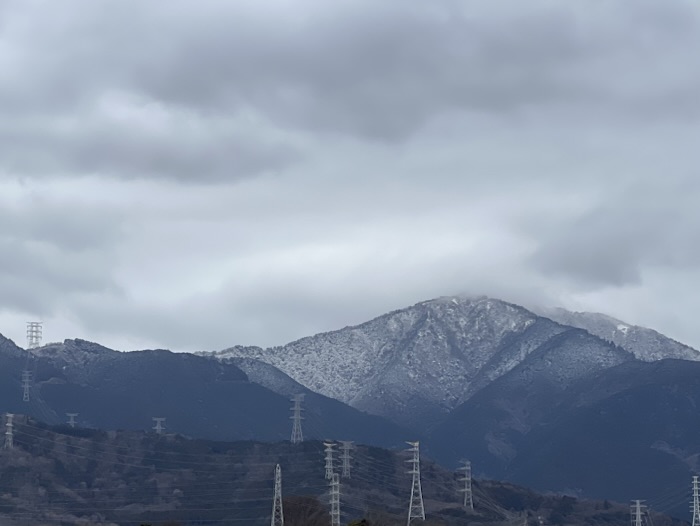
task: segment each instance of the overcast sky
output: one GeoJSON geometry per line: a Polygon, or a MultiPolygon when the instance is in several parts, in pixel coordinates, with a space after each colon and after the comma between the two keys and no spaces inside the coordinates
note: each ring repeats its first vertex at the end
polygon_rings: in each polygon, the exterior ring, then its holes
{"type": "Polygon", "coordinates": [[[0,332],[24,345],[25,321],[44,320],[46,341],[82,337],[122,350],[161,347],[177,350],[216,350],[236,344],[273,345],[367,320],[386,311],[441,295],[485,294],[519,303],[597,311],[654,328],[700,349],[700,49],[700,3],[694,0],[71,0],[0,0],[0,332]]]}

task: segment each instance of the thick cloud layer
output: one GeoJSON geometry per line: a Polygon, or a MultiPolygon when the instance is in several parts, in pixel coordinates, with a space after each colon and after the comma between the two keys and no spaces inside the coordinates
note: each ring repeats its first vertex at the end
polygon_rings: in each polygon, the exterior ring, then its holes
{"type": "Polygon", "coordinates": [[[539,303],[606,312],[700,346],[692,315],[697,308],[699,214],[695,211],[700,113],[700,7],[692,0],[592,1],[582,2],[452,0],[412,3],[394,0],[234,2],[222,1],[78,1],[0,0],[0,332],[21,340],[24,320],[44,318],[48,339],[83,336],[117,347],[161,346],[179,349],[214,349],[238,343],[268,345],[362,321],[390,309],[447,293],[489,294],[522,303],[539,303]]]}

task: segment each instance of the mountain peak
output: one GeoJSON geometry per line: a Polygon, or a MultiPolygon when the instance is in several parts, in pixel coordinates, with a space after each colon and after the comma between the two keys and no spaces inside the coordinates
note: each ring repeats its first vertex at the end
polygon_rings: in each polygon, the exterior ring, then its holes
{"type": "MultiPolygon", "coordinates": [[[[544,346],[558,346],[556,336],[574,329],[541,317],[520,306],[484,296],[448,296],[433,299],[391,312],[360,325],[301,339],[282,347],[268,349],[235,347],[217,354],[219,358],[254,358],[273,365],[309,389],[340,400],[360,409],[389,417],[402,424],[409,425],[438,418],[523,361],[528,355],[544,346]]],[[[610,354],[614,363],[631,357],[616,352],[614,346],[589,335],[588,349],[597,348],[596,356],[610,354]]]]}

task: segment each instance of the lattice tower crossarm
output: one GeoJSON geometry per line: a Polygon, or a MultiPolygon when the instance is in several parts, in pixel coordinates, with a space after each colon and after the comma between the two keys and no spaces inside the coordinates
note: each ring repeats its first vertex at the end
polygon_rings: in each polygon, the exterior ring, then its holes
{"type": "Polygon", "coordinates": [[[412,459],[406,461],[412,464],[411,469],[407,472],[412,475],[412,487],[408,513],[407,526],[410,526],[411,522],[416,519],[425,520],[425,513],[422,493],[420,473],[420,464],[419,441],[406,443],[412,447],[406,450],[412,454],[412,459]]]}
{"type": "Polygon", "coordinates": [[[281,469],[279,464],[277,464],[275,470],[275,475],[274,494],[271,521],[271,526],[283,526],[284,522],[282,496],[282,488],[281,469]]]}

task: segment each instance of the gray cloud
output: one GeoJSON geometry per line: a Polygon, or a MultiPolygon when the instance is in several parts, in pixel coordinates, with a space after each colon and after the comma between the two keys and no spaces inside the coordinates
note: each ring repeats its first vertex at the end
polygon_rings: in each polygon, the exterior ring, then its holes
{"type": "Polygon", "coordinates": [[[165,2],[68,2],[59,9],[34,2],[9,2],[3,5],[4,70],[11,73],[0,86],[0,104],[6,117],[0,124],[1,168],[15,176],[93,174],[120,177],[163,177],[202,182],[238,179],[284,168],[303,159],[305,150],[292,133],[334,132],[391,141],[409,138],[437,117],[457,111],[531,115],[539,107],[568,113],[570,118],[617,113],[626,118],[686,118],[700,109],[700,68],[684,68],[700,45],[697,10],[684,1],[626,3],[621,5],[598,4],[591,14],[581,6],[510,2],[499,9],[447,0],[409,6],[399,1],[322,3],[313,0],[294,7],[280,3],[277,17],[271,17],[249,3],[228,3],[210,0],[194,4],[165,2]]]}
{"type": "Polygon", "coordinates": [[[671,269],[684,269],[697,268],[700,263],[700,216],[688,212],[694,208],[699,190],[698,183],[692,179],[687,179],[681,183],[668,180],[654,184],[638,184],[607,197],[604,202],[579,217],[574,216],[560,224],[549,237],[541,238],[542,243],[533,256],[533,263],[544,272],[559,274],[584,285],[613,286],[637,285],[642,283],[644,269],[650,267],[663,267],[671,269]]]}
{"type": "Polygon", "coordinates": [[[698,165],[700,10],[692,0],[644,0],[628,2],[467,1],[440,0],[411,4],[399,0],[279,1],[262,7],[257,2],[137,0],[53,3],[0,0],[0,119],[0,328],[28,316],[43,316],[54,339],[77,336],[98,339],[113,347],[166,346],[178,349],[212,349],[239,343],[270,345],[355,322],[426,298],[453,293],[489,294],[524,303],[538,302],[604,311],[632,322],[642,322],[700,341],[693,328],[697,301],[677,276],[697,284],[698,258],[695,169],[698,165]],[[676,300],[679,314],[671,323],[651,299],[676,300]]]}
{"type": "Polygon", "coordinates": [[[84,294],[119,293],[119,287],[111,274],[112,268],[111,259],[114,255],[112,248],[119,238],[120,217],[109,211],[92,208],[77,208],[68,203],[44,202],[42,198],[25,202],[21,207],[4,204],[0,211],[0,295],[3,299],[1,310],[8,311],[18,310],[43,316],[55,314],[70,303],[71,297],[84,294]]]}
{"type": "Polygon", "coordinates": [[[114,113],[123,112],[127,115],[104,116],[88,116],[81,119],[67,117],[38,120],[18,130],[11,121],[4,127],[0,127],[0,163],[9,173],[24,176],[53,176],[96,175],[123,178],[166,178],[201,182],[232,181],[262,172],[278,170],[300,160],[301,154],[296,148],[270,137],[252,137],[253,125],[246,131],[241,123],[211,119],[203,120],[193,116],[178,117],[166,110],[155,108],[151,111],[147,103],[140,108],[116,108],[114,113]]]}

